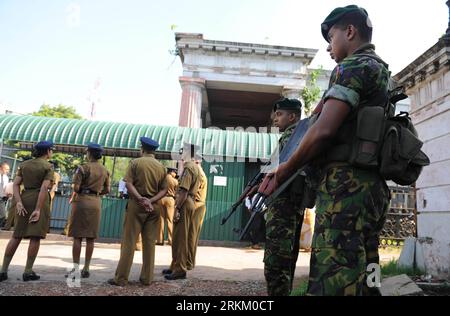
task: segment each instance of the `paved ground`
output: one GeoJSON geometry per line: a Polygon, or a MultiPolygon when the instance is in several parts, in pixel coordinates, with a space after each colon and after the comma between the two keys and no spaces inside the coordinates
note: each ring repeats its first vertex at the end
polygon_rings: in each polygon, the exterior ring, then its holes
{"type": "MultiPolygon", "coordinates": [[[[35,263],[34,270],[41,275],[41,281],[25,283],[20,280],[26,260],[28,241],[23,241],[10,265],[8,281],[0,283],[0,295],[38,295],[46,293],[50,295],[199,295],[265,295],[265,288],[263,264],[263,250],[258,250],[242,247],[222,247],[202,246],[198,248],[196,269],[188,273],[188,280],[166,281],[160,272],[170,264],[171,256],[171,246],[156,246],[155,271],[155,282],[145,290],[138,284],[133,283],[127,293],[120,292],[121,290],[105,284],[106,280],[113,277],[120,251],[120,244],[97,243],[91,264],[91,278],[82,280],[82,290],[67,291],[64,275],[72,266],[71,259],[71,240],[62,236],[49,234],[46,240],[42,242],[40,251],[35,263]]],[[[296,270],[296,284],[308,277],[310,253],[300,252],[296,270]]],[[[141,252],[135,252],[134,263],[130,276],[130,281],[138,280],[142,261],[141,252]]],[[[0,232],[0,260],[2,260],[10,232],[0,232]]],[[[387,253],[382,256],[382,260],[387,261],[398,256],[398,253],[387,253]]],[[[82,264],[85,256],[82,251],[82,264]]]]}

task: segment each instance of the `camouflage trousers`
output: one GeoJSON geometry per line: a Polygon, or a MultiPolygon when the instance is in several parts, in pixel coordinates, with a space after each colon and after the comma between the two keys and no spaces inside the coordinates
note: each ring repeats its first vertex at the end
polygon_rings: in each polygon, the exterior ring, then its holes
{"type": "Polygon", "coordinates": [[[376,173],[345,166],[332,168],[325,173],[319,188],[316,209],[316,219],[313,239],[308,290],[308,295],[325,295],[329,296],[344,295],[358,296],[363,295],[376,295],[380,293],[377,288],[369,288],[366,283],[368,265],[372,263],[379,263],[378,247],[379,243],[379,236],[385,221],[390,198],[389,190],[384,180],[376,173]]]}
{"type": "Polygon", "coordinates": [[[299,251],[299,243],[302,221],[303,223],[303,211],[292,203],[289,197],[285,195],[280,197],[274,201],[267,211],[266,226],[266,235],[264,259],[264,272],[267,285],[268,295],[273,296],[288,296],[292,290],[295,269],[299,251]]]}

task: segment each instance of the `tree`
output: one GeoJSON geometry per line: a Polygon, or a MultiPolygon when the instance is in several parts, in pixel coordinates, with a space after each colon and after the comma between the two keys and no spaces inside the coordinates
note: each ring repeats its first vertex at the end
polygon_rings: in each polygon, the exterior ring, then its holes
{"type": "Polygon", "coordinates": [[[306,116],[310,116],[312,109],[313,104],[320,98],[320,92],[321,92],[320,88],[317,84],[317,80],[318,76],[322,73],[322,66],[318,69],[316,69],[311,71],[309,79],[305,87],[301,93],[301,96],[304,102],[304,111],[306,115],[306,116]]]}
{"type": "Polygon", "coordinates": [[[66,106],[62,104],[53,107],[47,104],[43,104],[40,108],[39,111],[31,113],[31,115],[35,116],[50,117],[60,118],[79,119],[83,119],[83,117],[77,113],[75,108],[71,106],[66,106]]]}

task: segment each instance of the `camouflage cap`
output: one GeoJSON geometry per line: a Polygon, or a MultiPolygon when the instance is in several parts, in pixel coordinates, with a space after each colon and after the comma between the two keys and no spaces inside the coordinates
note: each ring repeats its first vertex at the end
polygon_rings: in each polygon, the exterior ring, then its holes
{"type": "Polygon", "coordinates": [[[274,104],[273,110],[274,112],[278,110],[286,110],[301,111],[302,105],[302,104],[299,100],[295,99],[284,98],[277,100],[274,104]]]}
{"type": "Polygon", "coordinates": [[[363,8],[359,7],[356,5],[347,5],[349,6],[335,8],[325,19],[321,26],[322,35],[327,42],[329,42],[328,35],[329,32],[332,27],[345,15],[351,12],[359,12],[367,18],[367,23],[369,27],[371,27],[371,23],[369,19],[367,11],[363,8]]]}

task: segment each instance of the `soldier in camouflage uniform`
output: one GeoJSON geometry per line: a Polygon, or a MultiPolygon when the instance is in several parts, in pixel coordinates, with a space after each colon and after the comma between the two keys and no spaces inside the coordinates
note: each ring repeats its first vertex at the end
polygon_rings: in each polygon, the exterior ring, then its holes
{"type": "MultiPolygon", "coordinates": [[[[264,269],[268,292],[269,296],[287,296],[291,293],[295,268],[299,250],[299,242],[301,227],[303,221],[304,209],[301,204],[301,196],[297,191],[302,189],[301,178],[292,184],[287,190],[278,197],[268,209],[266,213],[266,236],[264,260],[265,265],[264,269]]],[[[274,110],[274,117],[273,124],[283,133],[279,140],[279,146],[278,150],[281,151],[287,142],[297,125],[301,115],[301,102],[295,99],[281,99],[275,103],[274,110]]]]}
{"type": "Polygon", "coordinates": [[[316,209],[316,221],[313,241],[308,291],[308,295],[363,295],[379,293],[377,288],[368,288],[366,270],[370,263],[378,263],[378,237],[384,223],[390,196],[387,185],[376,169],[356,164],[350,153],[359,152],[377,153],[369,147],[365,148],[356,147],[359,135],[372,133],[364,126],[357,126],[357,120],[362,108],[371,105],[384,106],[387,102],[387,95],[389,76],[388,66],[375,53],[371,41],[372,27],[367,13],[364,9],[353,5],[335,9],[325,20],[322,25],[323,36],[329,43],[328,50],[331,56],[338,64],[331,76],[329,88],[324,95],[320,107],[316,110],[318,118],[308,131],[296,151],[285,164],[281,164],[272,178],[273,187],[266,190],[266,194],[273,190],[287,179],[292,172],[310,162],[315,160],[323,177],[319,186],[316,209]]]}

